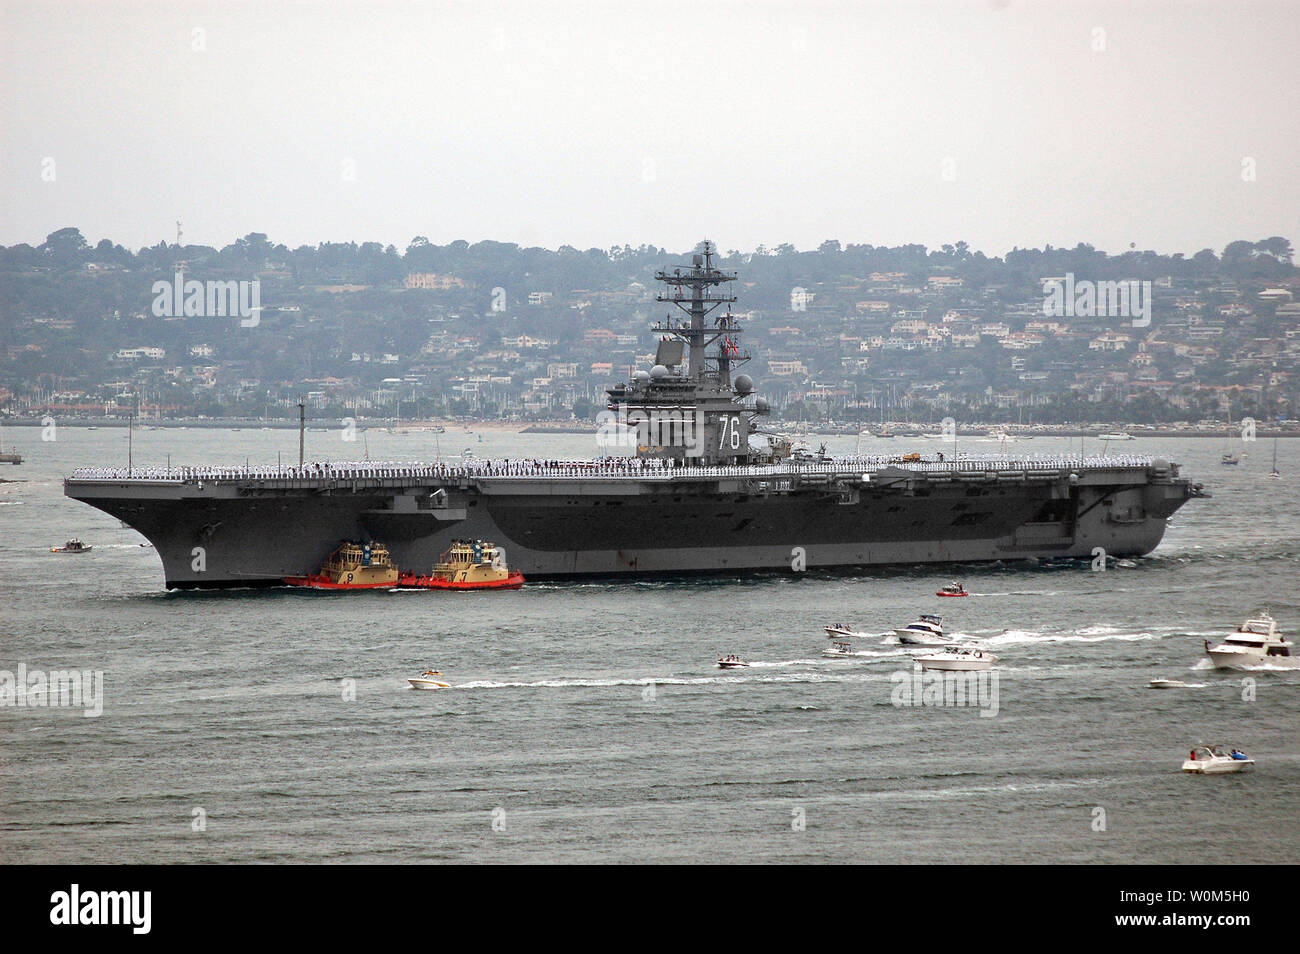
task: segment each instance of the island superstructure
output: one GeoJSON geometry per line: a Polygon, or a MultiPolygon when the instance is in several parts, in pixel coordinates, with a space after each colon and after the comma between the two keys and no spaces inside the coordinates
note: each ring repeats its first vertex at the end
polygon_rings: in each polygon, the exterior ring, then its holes
{"type": "Polygon", "coordinates": [[[406,569],[429,566],[458,539],[489,539],[527,579],[802,570],[896,564],[1095,557],[1094,547],[1113,557],[1141,556],[1158,546],[1171,514],[1202,490],[1160,458],[918,455],[834,457],[792,453],[789,444],[757,428],[769,409],[748,375],[732,372],[750,358],[739,346],[744,329],[727,307],[736,299],[722,290],[737,277],[716,267],[707,243],[689,265],[656,274],[666,290],[658,297],[678,311],[653,327],[658,340],[655,366],[610,389],[597,440],[624,453],[591,460],[463,460],[379,464],[372,461],[236,468],[204,466],[154,470],[83,468],[65,480],[65,493],[127,522],[156,546],[168,588],[267,586],[313,571],[344,540],[372,540],[386,545],[396,566],[406,569]]]}

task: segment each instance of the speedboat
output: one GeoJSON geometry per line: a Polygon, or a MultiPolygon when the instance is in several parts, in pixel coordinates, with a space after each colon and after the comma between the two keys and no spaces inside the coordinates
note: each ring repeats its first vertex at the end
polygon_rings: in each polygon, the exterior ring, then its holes
{"type": "Polygon", "coordinates": [[[1238,629],[1217,645],[1211,646],[1210,640],[1205,640],[1205,650],[1216,668],[1228,669],[1265,664],[1288,668],[1300,668],[1300,657],[1291,657],[1292,641],[1285,639],[1277,627],[1276,621],[1267,613],[1263,613],[1259,618],[1246,620],[1238,629]]]}
{"type": "Polygon", "coordinates": [[[1255,761],[1235,748],[1228,751],[1223,745],[1199,745],[1190,751],[1189,757],[1182,765],[1182,771],[1186,773],[1205,774],[1219,774],[1241,772],[1255,765],[1255,761]]]}
{"type": "Polygon", "coordinates": [[[944,634],[942,628],[942,620],[940,616],[932,614],[921,614],[916,621],[903,628],[896,629],[895,633],[901,643],[910,645],[929,646],[941,646],[953,643],[953,638],[944,634]]]}
{"type": "Polygon", "coordinates": [[[93,547],[85,544],[77,538],[73,538],[65,543],[63,547],[52,547],[50,552],[59,553],[84,553],[92,551],[93,547]]]}
{"type": "Polygon", "coordinates": [[[1103,433],[1098,435],[1098,439],[1104,441],[1129,441],[1135,439],[1126,432],[1117,432],[1115,433],[1103,433]]]}
{"type": "Polygon", "coordinates": [[[856,655],[850,644],[845,642],[834,642],[822,650],[823,657],[834,658],[850,657],[856,655]]]}
{"type": "Polygon", "coordinates": [[[1239,458],[1234,453],[1225,453],[1221,455],[1221,464],[1234,466],[1239,464],[1239,458]]]}
{"type": "Polygon", "coordinates": [[[936,592],[936,596],[943,597],[965,597],[970,595],[961,582],[954,581],[946,585],[936,592]]]}
{"type": "Polygon", "coordinates": [[[832,639],[853,638],[867,638],[868,634],[853,630],[847,623],[837,623],[825,626],[824,629],[828,637],[832,639]]]}
{"type": "Polygon", "coordinates": [[[718,668],[725,669],[747,668],[750,664],[737,656],[728,654],[719,656],[717,662],[718,668]]]}
{"type": "Polygon", "coordinates": [[[924,670],[955,671],[980,671],[990,669],[997,660],[995,655],[978,648],[969,646],[948,646],[938,652],[914,657],[924,670]]]}
{"type": "Polygon", "coordinates": [[[411,689],[427,690],[446,689],[451,685],[436,678],[443,676],[439,670],[424,670],[418,677],[408,678],[411,689]]]}
{"type": "Polygon", "coordinates": [[[1181,680],[1162,678],[1152,678],[1148,684],[1148,688],[1155,689],[1199,688],[1201,684],[1191,684],[1181,680]]]}

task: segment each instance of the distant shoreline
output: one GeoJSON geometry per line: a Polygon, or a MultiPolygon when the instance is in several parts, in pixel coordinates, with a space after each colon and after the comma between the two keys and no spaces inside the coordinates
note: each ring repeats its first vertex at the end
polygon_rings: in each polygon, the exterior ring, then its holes
{"type": "MultiPolygon", "coordinates": [[[[443,436],[449,439],[481,432],[491,433],[589,435],[596,431],[598,423],[501,421],[497,420],[448,422],[444,421],[402,422],[377,419],[356,421],[356,431],[392,431],[395,436],[443,436]]],[[[1235,429],[1230,436],[1224,428],[1216,430],[1191,427],[1165,426],[1112,425],[1106,428],[1075,428],[1052,426],[1033,427],[988,423],[960,427],[957,432],[958,439],[991,438],[990,431],[1003,431],[1014,438],[1056,437],[1097,439],[1104,433],[1128,432],[1134,441],[1149,437],[1204,438],[1209,439],[1240,438],[1235,429]]],[[[137,421],[135,427],[140,431],[182,429],[256,431],[262,430],[297,431],[297,421],[251,421],[240,419],[179,420],[161,422],[137,421]]],[[[116,418],[55,420],[59,428],[127,428],[129,422],[116,418]]],[[[858,437],[859,430],[850,426],[807,430],[806,437],[858,437]]],[[[1300,428],[1273,430],[1261,424],[1256,428],[1256,439],[1300,437],[1300,428]]],[[[936,428],[922,429],[913,425],[893,430],[893,439],[912,439],[935,433],[936,428]]],[[[344,426],[341,419],[308,419],[307,430],[335,430],[344,426]]],[[[42,419],[5,419],[0,425],[13,428],[43,427],[42,419]]],[[[797,426],[793,423],[772,422],[776,429],[787,431],[797,426]]],[[[869,427],[862,431],[863,438],[879,439],[875,429],[869,427]]],[[[1131,443],[1127,441],[1110,441],[1116,444],[1131,443]]]]}

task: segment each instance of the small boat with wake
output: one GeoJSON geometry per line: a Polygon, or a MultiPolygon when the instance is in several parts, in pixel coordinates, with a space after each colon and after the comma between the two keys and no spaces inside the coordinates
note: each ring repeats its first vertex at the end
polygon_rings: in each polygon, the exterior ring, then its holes
{"type": "Polygon", "coordinates": [[[725,655],[720,655],[717,660],[717,666],[721,669],[727,669],[748,668],[750,664],[734,654],[727,654],[725,655]]]}
{"type": "Polygon", "coordinates": [[[961,582],[954,581],[946,585],[936,592],[936,596],[943,597],[966,597],[970,595],[961,582]]]}
{"type": "Polygon", "coordinates": [[[321,590],[389,589],[397,585],[399,572],[392,562],[387,547],[375,541],[359,543],[347,541],[335,550],[316,573],[283,578],[289,586],[321,590]]]}
{"type": "Polygon", "coordinates": [[[398,586],[403,589],[436,589],[459,590],[494,589],[519,589],[525,581],[522,573],[510,571],[505,562],[503,551],[492,543],[479,540],[455,540],[450,548],[442,554],[427,576],[405,571],[399,575],[398,586]]]}
{"type": "Polygon", "coordinates": [[[855,652],[849,643],[836,641],[832,643],[822,651],[823,657],[832,658],[841,658],[854,656],[855,652]]]}
{"type": "Polygon", "coordinates": [[[54,547],[50,548],[50,552],[57,553],[74,554],[90,552],[94,546],[86,545],[78,538],[74,538],[68,541],[61,547],[54,547]]]}
{"type": "Polygon", "coordinates": [[[1151,689],[1169,689],[1192,688],[1200,688],[1202,684],[1192,684],[1181,680],[1157,677],[1150,680],[1147,687],[1151,689]]]}
{"type": "Polygon", "coordinates": [[[934,614],[920,614],[916,621],[904,627],[895,630],[895,634],[898,638],[900,643],[907,645],[928,646],[942,646],[954,643],[953,637],[945,635],[942,628],[942,617],[934,614]]]}
{"type": "Polygon", "coordinates": [[[973,646],[948,646],[938,652],[914,657],[924,670],[951,671],[981,671],[991,669],[997,659],[996,655],[973,646]]]}
{"type": "Polygon", "coordinates": [[[1223,745],[1197,745],[1189,754],[1182,766],[1182,772],[1192,774],[1224,774],[1244,771],[1255,765],[1255,761],[1236,748],[1229,750],[1223,745]]]}
{"type": "Polygon", "coordinates": [[[428,669],[420,673],[418,677],[408,678],[410,688],[420,690],[450,689],[450,684],[442,681],[439,677],[443,675],[439,670],[428,669]]]}
{"type": "Polygon", "coordinates": [[[848,623],[835,623],[823,627],[828,637],[834,640],[838,640],[854,638],[867,638],[869,634],[854,630],[848,623]]]}

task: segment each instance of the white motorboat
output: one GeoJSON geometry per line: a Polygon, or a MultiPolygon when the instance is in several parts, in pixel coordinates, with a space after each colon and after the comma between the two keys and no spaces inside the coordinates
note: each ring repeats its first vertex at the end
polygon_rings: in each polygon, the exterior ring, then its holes
{"type": "Polygon", "coordinates": [[[450,688],[450,684],[442,681],[438,677],[442,676],[441,671],[431,670],[426,670],[417,677],[409,678],[408,681],[412,689],[427,690],[445,689],[450,688]]]}
{"type": "Polygon", "coordinates": [[[1241,772],[1255,765],[1255,761],[1236,749],[1227,750],[1223,745],[1199,745],[1190,751],[1189,758],[1182,764],[1182,771],[1186,773],[1203,774],[1220,774],[1241,772]]]}
{"type": "Polygon", "coordinates": [[[749,663],[737,656],[728,654],[719,656],[717,662],[717,666],[722,669],[728,669],[745,668],[749,667],[749,663]]]}
{"type": "Polygon", "coordinates": [[[979,671],[991,669],[997,659],[996,655],[973,646],[948,646],[938,652],[914,657],[924,670],[955,671],[979,671]]]}
{"type": "Polygon", "coordinates": [[[846,642],[834,642],[822,650],[823,657],[834,658],[850,657],[856,655],[850,644],[846,642]]]}
{"type": "Polygon", "coordinates": [[[1229,669],[1248,666],[1267,665],[1289,668],[1300,668],[1300,657],[1291,656],[1292,641],[1285,639],[1277,627],[1276,621],[1266,612],[1259,617],[1247,620],[1234,632],[1217,645],[1212,646],[1209,640],[1205,640],[1205,650],[1216,668],[1229,669]]]}
{"type": "Polygon", "coordinates": [[[1204,684],[1192,684],[1181,680],[1162,678],[1152,678],[1148,684],[1148,688],[1155,689],[1199,688],[1204,684]]]}
{"type": "Polygon", "coordinates": [[[941,646],[948,645],[954,642],[953,638],[944,634],[942,627],[942,618],[934,614],[921,614],[914,622],[905,627],[896,629],[895,633],[901,643],[908,645],[929,646],[941,646]]]}
{"type": "Polygon", "coordinates": [[[1104,441],[1129,441],[1135,439],[1126,432],[1117,432],[1115,433],[1103,433],[1098,435],[1098,439],[1104,441]]]}
{"type": "Polygon", "coordinates": [[[865,633],[852,629],[847,623],[837,623],[825,626],[824,629],[828,637],[832,639],[867,638],[870,634],[865,633]]]}

